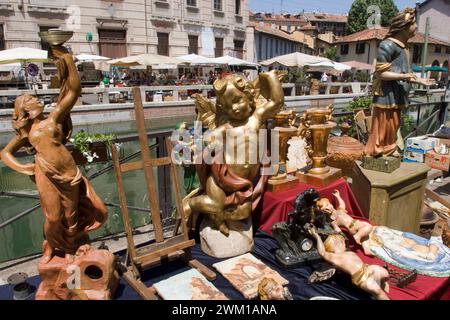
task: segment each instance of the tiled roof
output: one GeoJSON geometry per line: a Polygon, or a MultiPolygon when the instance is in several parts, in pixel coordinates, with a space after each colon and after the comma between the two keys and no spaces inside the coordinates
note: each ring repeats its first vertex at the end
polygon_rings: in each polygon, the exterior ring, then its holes
{"type": "Polygon", "coordinates": [[[273,21],[281,23],[284,22],[289,22],[295,24],[305,24],[306,22],[303,16],[302,15],[288,14],[281,14],[259,13],[255,14],[257,13],[249,12],[250,20],[265,21],[273,21]]]}
{"type": "MultiPolygon", "coordinates": [[[[388,32],[388,28],[381,28],[379,29],[366,29],[362,31],[345,36],[336,40],[336,43],[342,43],[359,42],[373,40],[381,40],[385,39],[388,32]]],[[[417,33],[413,38],[409,39],[408,43],[424,43],[425,36],[421,33],[417,33]]],[[[450,43],[445,42],[437,39],[430,36],[429,41],[430,44],[446,46],[450,46],[450,43]]]]}
{"type": "Polygon", "coordinates": [[[301,43],[303,43],[294,37],[287,33],[278,29],[273,28],[266,26],[267,25],[262,26],[257,22],[249,22],[249,25],[254,27],[256,31],[272,35],[278,37],[286,39],[294,42],[301,43]]]}
{"type": "Polygon", "coordinates": [[[339,15],[323,13],[304,13],[304,16],[307,21],[311,21],[320,22],[318,21],[330,22],[347,23],[348,21],[348,16],[346,15],[339,15]]]}

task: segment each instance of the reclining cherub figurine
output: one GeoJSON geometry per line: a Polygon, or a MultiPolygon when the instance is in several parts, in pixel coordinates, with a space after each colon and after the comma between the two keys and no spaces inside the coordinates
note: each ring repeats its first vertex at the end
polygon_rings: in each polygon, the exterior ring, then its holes
{"type": "Polygon", "coordinates": [[[334,190],[333,193],[338,202],[338,206],[336,210],[331,203],[327,198],[321,198],[317,203],[317,207],[321,210],[329,215],[332,221],[331,224],[336,232],[341,232],[341,227],[345,227],[350,233],[358,244],[362,246],[365,254],[369,256],[373,256],[372,252],[371,252],[368,239],[370,234],[373,230],[373,226],[367,222],[354,219],[347,213],[345,203],[340,195],[339,190],[334,190]]]}
{"type": "Polygon", "coordinates": [[[316,239],[317,250],[324,260],[328,262],[340,270],[351,275],[352,283],[356,286],[369,293],[377,299],[380,300],[389,300],[387,293],[389,293],[389,284],[387,283],[389,279],[389,272],[384,268],[377,265],[367,265],[359,258],[357,254],[351,251],[346,251],[345,239],[343,235],[337,234],[329,235],[324,243],[314,226],[310,226],[309,229],[310,234],[316,239]]]}

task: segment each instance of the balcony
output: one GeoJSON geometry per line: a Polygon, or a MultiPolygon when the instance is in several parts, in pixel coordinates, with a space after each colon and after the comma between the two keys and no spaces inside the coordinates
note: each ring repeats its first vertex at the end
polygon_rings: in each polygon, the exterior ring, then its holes
{"type": "Polygon", "coordinates": [[[230,28],[230,26],[226,24],[214,23],[212,23],[212,27],[218,29],[224,29],[229,30],[230,28]]]}
{"type": "Polygon", "coordinates": [[[188,6],[190,5],[186,6],[186,10],[189,12],[193,13],[197,13],[201,10],[198,7],[194,6],[188,6]]]}
{"type": "Polygon", "coordinates": [[[164,0],[155,0],[154,3],[156,7],[163,8],[168,8],[170,7],[170,3],[168,1],[164,0]]]}
{"type": "Polygon", "coordinates": [[[30,5],[32,4],[28,5],[28,12],[31,13],[38,13],[57,14],[63,14],[63,15],[67,14],[67,9],[66,7],[58,6],[52,5],[54,6],[38,5],[30,5]]]}
{"type": "Polygon", "coordinates": [[[12,2],[13,1],[5,0],[0,0],[0,11],[14,11],[14,6],[12,2]]]}
{"type": "Polygon", "coordinates": [[[175,23],[176,21],[177,20],[173,17],[167,16],[155,15],[151,15],[150,20],[153,21],[162,22],[171,23],[175,23]]]}
{"type": "Polygon", "coordinates": [[[202,25],[206,24],[202,21],[190,19],[183,19],[183,24],[190,25],[204,26],[202,25]]]}
{"type": "Polygon", "coordinates": [[[213,10],[214,16],[219,17],[223,17],[225,16],[225,12],[223,11],[214,10],[214,12],[213,10]]]}

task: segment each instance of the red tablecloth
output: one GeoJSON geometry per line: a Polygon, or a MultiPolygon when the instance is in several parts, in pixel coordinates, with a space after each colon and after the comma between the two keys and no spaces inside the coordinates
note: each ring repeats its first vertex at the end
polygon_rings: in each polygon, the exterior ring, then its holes
{"type": "MultiPolygon", "coordinates": [[[[255,212],[253,218],[255,225],[264,231],[271,234],[270,228],[276,223],[282,221],[286,221],[289,212],[293,211],[293,204],[298,194],[310,188],[307,184],[300,183],[297,188],[281,193],[266,192],[261,200],[261,204],[255,212]]],[[[402,289],[391,285],[389,297],[394,300],[422,300],[433,299],[450,300],[450,277],[444,278],[440,278],[418,275],[415,282],[402,289]]],[[[344,179],[340,179],[324,188],[316,188],[320,195],[329,199],[336,206],[335,200],[332,194],[333,190],[338,189],[345,203],[349,214],[358,219],[365,220],[363,213],[356,200],[347,182],[344,179]]],[[[350,248],[357,253],[365,263],[371,264],[384,265],[384,261],[374,257],[369,257],[364,254],[360,246],[353,242],[350,248]]],[[[405,270],[389,265],[389,268],[404,272],[405,270]]]]}
{"type": "MultiPolygon", "coordinates": [[[[294,202],[298,194],[312,187],[312,186],[303,183],[299,183],[298,187],[287,191],[278,193],[266,192],[261,200],[261,204],[255,212],[253,218],[255,225],[267,233],[271,234],[271,227],[278,222],[287,220],[288,213],[292,211],[294,202]]],[[[360,207],[347,182],[342,178],[327,186],[322,188],[314,188],[319,192],[321,196],[330,199],[334,206],[336,206],[336,202],[332,194],[335,189],[339,190],[341,196],[346,204],[346,208],[350,215],[362,217],[364,216],[360,207]]]]}

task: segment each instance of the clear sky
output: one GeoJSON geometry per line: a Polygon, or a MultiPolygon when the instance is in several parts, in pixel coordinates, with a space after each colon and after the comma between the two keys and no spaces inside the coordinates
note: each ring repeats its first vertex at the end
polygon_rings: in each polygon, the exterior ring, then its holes
{"type": "MultiPolygon", "coordinates": [[[[301,12],[303,9],[308,12],[315,11],[321,11],[329,13],[339,13],[344,14],[349,12],[353,0],[249,0],[250,9],[254,12],[280,12],[282,7],[283,12],[296,13],[301,12]]],[[[408,6],[414,7],[417,0],[394,0],[397,7],[401,10],[408,6]]]]}

